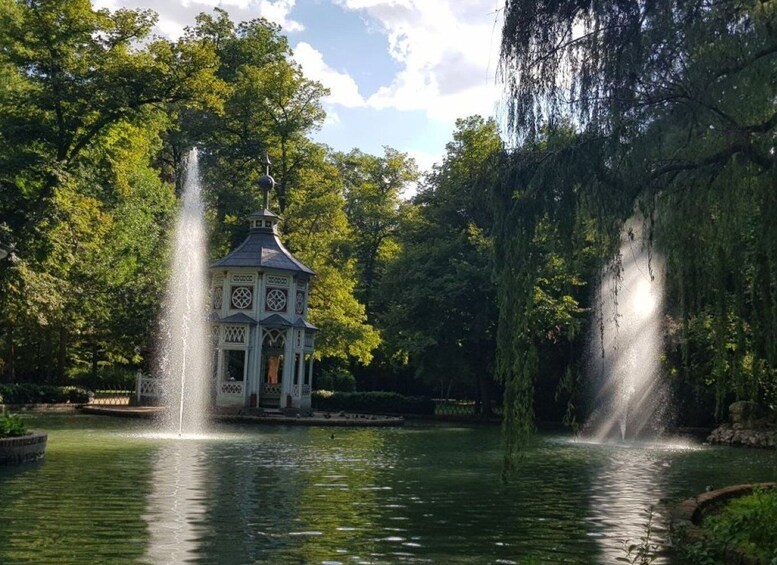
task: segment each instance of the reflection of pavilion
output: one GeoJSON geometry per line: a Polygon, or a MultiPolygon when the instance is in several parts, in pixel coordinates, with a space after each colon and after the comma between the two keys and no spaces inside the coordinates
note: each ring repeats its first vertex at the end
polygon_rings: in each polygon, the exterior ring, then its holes
{"type": "Polygon", "coordinates": [[[310,398],[315,327],[306,320],[310,281],[314,273],[291,254],[280,241],[277,230],[280,218],[268,209],[270,191],[274,185],[272,177],[266,174],[258,180],[264,194],[264,209],[249,215],[250,229],[248,237],[237,249],[211,265],[212,326],[213,330],[215,373],[215,397],[217,406],[285,408],[301,411],[310,411],[310,398]]]}

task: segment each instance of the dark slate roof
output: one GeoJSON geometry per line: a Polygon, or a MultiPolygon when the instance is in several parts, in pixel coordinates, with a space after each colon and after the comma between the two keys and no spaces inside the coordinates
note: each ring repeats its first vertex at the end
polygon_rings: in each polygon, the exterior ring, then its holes
{"type": "Polygon", "coordinates": [[[273,314],[268,317],[264,319],[259,321],[259,325],[269,327],[288,327],[292,326],[291,322],[290,322],[281,316],[277,314],[273,314]]]}
{"type": "Polygon", "coordinates": [[[215,312],[211,314],[210,319],[212,321],[222,323],[232,323],[249,324],[254,325],[257,323],[256,320],[250,317],[243,313],[234,314],[222,319],[221,320],[215,312]]]}
{"type": "Polygon", "coordinates": [[[294,257],[284,246],[280,241],[277,234],[270,229],[252,228],[244,242],[230,254],[212,263],[210,268],[239,267],[250,267],[300,273],[312,276],[314,272],[308,267],[294,257]]]}
{"type": "Polygon", "coordinates": [[[318,329],[317,327],[305,320],[301,317],[298,317],[295,322],[293,326],[294,327],[299,329],[303,329],[317,331],[318,329]]]}

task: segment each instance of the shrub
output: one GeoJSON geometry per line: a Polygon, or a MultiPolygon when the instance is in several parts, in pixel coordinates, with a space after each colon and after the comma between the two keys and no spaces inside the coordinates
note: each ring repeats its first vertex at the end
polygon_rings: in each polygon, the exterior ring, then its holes
{"type": "Polygon", "coordinates": [[[68,381],[73,385],[90,390],[134,390],[136,385],[136,372],[126,367],[118,366],[102,367],[98,368],[96,373],[92,373],[91,369],[82,367],[70,371],[68,375],[68,381]]]}
{"type": "Polygon", "coordinates": [[[89,401],[89,391],[75,387],[61,387],[28,383],[22,383],[20,384],[4,384],[0,385],[0,398],[4,404],[28,404],[51,403],[84,403],[89,401]]]}
{"type": "Polygon", "coordinates": [[[727,504],[719,514],[705,518],[703,525],[708,534],[713,546],[728,548],[735,547],[749,555],[770,563],[777,561],[777,536],[775,536],[775,524],[777,524],[777,488],[766,491],[755,492],[751,495],[736,499],[727,504]]]}
{"type": "Polygon", "coordinates": [[[326,390],[340,392],[354,392],[356,388],[356,381],[353,375],[349,371],[339,368],[338,369],[324,370],[320,376],[316,379],[316,388],[326,390]]]}
{"type": "Polygon", "coordinates": [[[2,413],[0,416],[0,437],[16,437],[25,435],[27,433],[25,424],[19,416],[10,414],[2,413]]]}
{"type": "Polygon", "coordinates": [[[345,392],[316,391],[312,397],[312,407],[319,410],[334,411],[345,411],[369,413],[385,413],[434,415],[434,403],[431,399],[424,397],[407,397],[393,392],[357,392],[353,393],[345,392]]]}

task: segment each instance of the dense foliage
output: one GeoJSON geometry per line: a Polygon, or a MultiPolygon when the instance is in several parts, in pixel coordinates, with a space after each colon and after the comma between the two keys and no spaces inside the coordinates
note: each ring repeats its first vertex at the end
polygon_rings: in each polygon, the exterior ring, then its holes
{"type": "Polygon", "coordinates": [[[317,391],[312,398],[313,409],[329,411],[344,411],[354,413],[383,414],[401,414],[434,415],[435,403],[430,398],[406,396],[391,392],[354,392],[356,393],[317,391]]]}
{"type": "Polygon", "coordinates": [[[733,550],[765,563],[771,562],[777,559],[777,540],[774,535],[774,525],[777,518],[777,491],[772,490],[758,491],[751,495],[735,499],[726,504],[720,512],[704,518],[703,526],[706,536],[702,541],[680,547],[681,551],[687,554],[682,556],[692,563],[720,562],[726,559],[727,554],[733,550]]]}
{"type": "Polygon", "coordinates": [[[82,404],[88,402],[89,398],[89,394],[86,390],[75,387],[62,387],[47,385],[41,385],[30,383],[23,383],[19,384],[0,384],[0,403],[9,404],[54,404],[65,403],[82,404]]]}
{"type": "Polygon", "coordinates": [[[545,259],[537,250],[537,239],[548,229],[558,247],[580,253],[582,236],[596,243],[595,253],[604,261],[614,251],[620,222],[639,208],[647,220],[651,241],[667,258],[670,313],[675,330],[674,374],[687,390],[713,384],[721,407],[731,396],[774,403],[777,380],[775,349],[777,286],[775,231],[770,224],[775,209],[777,162],[773,147],[777,117],[774,100],[777,77],[777,6],[772,2],[736,0],[574,2],[511,0],[506,5],[501,67],[508,88],[510,125],[519,146],[500,189],[503,204],[496,208],[501,228],[497,240],[497,267],[500,278],[500,373],[505,381],[514,430],[525,430],[530,424],[532,383],[537,371],[536,338],[532,332],[533,292],[545,259]]]}
{"type": "Polygon", "coordinates": [[[643,217],[650,244],[666,258],[668,299],[666,373],[673,381],[687,423],[709,423],[735,397],[777,405],[777,233],[771,224],[777,215],[776,166],[777,5],[756,0],[506,1],[502,45],[502,67],[512,139],[505,145],[495,122],[475,116],[459,120],[442,162],[423,177],[410,156],[387,146],[381,155],[334,151],[311,140],[324,119],[325,86],[305,77],[279,27],[262,19],[235,24],[222,9],[203,15],[176,42],[150,36],[156,15],[145,10],[94,10],[88,0],[0,0],[0,246],[13,252],[0,263],[0,370],[3,381],[126,387],[136,370],[153,371],[154,336],[166,271],[171,220],[178,203],[183,158],[193,146],[200,150],[213,258],[223,256],[247,235],[245,216],[262,205],[256,183],[269,153],[276,184],[271,207],[283,215],[282,238],[290,250],[317,273],[310,297],[310,319],[319,327],[315,384],[356,390],[379,389],[474,400],[485,417],[494,398],[504,395],[508,462],[532,429],[535,415],[575,422],[581,409],[582,340],[591,316],[593,290],[602,271],[619,272],[618,244],[623,220],[637,212],[643,217]]]}
{"type": "MultiPolygon", "coordinates": [[[[0,185],[0,244],[13,253],[0,264],[1,373],[8,381],[69,382],[102,382],[100,375],[114,367],[151,369],[156,321],[167,268],[167,245],[184,156],[193,145],[200,144],[213,237],[212,256],[220,256],[246,236],[245,216],[260,206],[255,180],[262,172],[265,153],[271,154],[276,182],[275,207],[285,215],[284,238],[294,253],[319,273],[310,300],[312,321],[321,328],[317,351],[320,357],[368,362],[381,337],[370,323],[358,290],[363,263],[350,248],[354,233],[346,211],[348,196],[338,158],[308,138],[325,117],[320,103],[327,90],[304,77],[278,27],[262,19],[235,25],[222,10],[200,15],[195,26],[174,42],[148,36],[157,16],[144,10],[95,11],[88,0],[34,1],[3,0],[0,4],[0,185]]],[[[405,155],[391,153],[412,171],[413,164],[405,155]]],[[[391,188],[398,193],[406,179],[402,176],[391,188]]]]}

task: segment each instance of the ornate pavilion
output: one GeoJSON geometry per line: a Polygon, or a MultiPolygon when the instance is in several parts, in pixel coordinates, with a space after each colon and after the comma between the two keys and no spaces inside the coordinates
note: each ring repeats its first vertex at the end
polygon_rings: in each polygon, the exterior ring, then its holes
{"type": "Polygon", "coordinates": [[[244,242],[233,251],[210,265],[211,313],[210,317],[214,339],[215,405],[223,407],[252,407],[275,408],[305,412],[310,411],[315,327],[306,320],[311,278],[315,275],[313,271],[294,257],[281,242],[276,230],[280,217],[269,210],[269,194],[275,183],[269,172],[269,161],[265,161],[268,172],[257,181],[264,194],[264,209],[249,215],[250,231],[244,242]]]}

